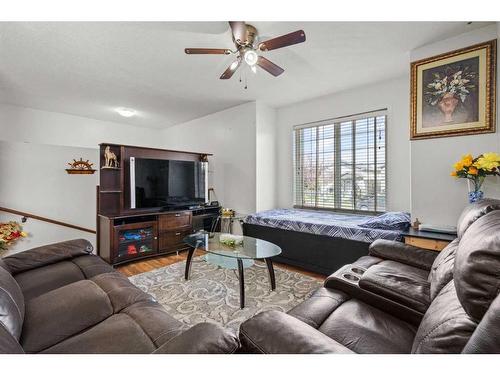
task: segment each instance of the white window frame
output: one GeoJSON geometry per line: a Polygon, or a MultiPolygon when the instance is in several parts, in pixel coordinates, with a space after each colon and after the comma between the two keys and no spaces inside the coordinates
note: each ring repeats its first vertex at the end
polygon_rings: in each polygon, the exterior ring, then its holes
{"type": "MultiPolygon", "coordinates": [[[[294,207],[299,208],[334,211],[353,213],[373,214],[377,214],[387,211],[387,205],[388,190],[387,179],[388,175],[387,142],[388,116],[386,107],[382,109],[360,113],[352,115],[339,117],[297,125],[293,126],[293,137],[292,141],[293,153],[293,193],[294,207]],[[351,122],[352,122],[354,131],[355,121],[370,118],[375,118],[375,129],[376,127],[376,118],[384,116],[384,149],[385,171],[384,175],[385,201],[384,209],[380,210],[377,206],[377,190],[376,155],[377,153],[375,148],[374,155],[375,172],[374,175],[374,210],[362,210],[356,209],[356,193],[353,191],[353,209],[347,209],[338,207],[324,207],[317,204],[318,196],[316,192],[316,204],[312,205],[304,205],[304,194],[302,190],[298,192],[298,179],[302,180],[301,170],[298,166],[298,160],[301,156],[300,149],[297,145],[297,136],[300,134],[298,130],[309,128],[318,128],[323,126],[351,122]],[[300,194],[302,199],[298,199],[300,194]]],[[[338,182],[335,176],[335,196],[338,196],[338,182]]],[[[340,151],[336,143],[335,157],[339,159],[340,151]]],[[[335,206],[342,200],[336,198],[335,206]]],[[[356,167],[355,159],[353,159],[353,169],[356,167]]],[[[355,146],[353,143],[353,156],[355,153],[355,146]]],[[[316,161],[316,168],[318,168],[317,159],[316,161]]]]}

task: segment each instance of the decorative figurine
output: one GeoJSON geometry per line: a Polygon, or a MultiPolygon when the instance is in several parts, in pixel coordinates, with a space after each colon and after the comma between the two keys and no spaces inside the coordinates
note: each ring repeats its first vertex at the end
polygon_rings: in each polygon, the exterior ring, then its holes
{"type": "Polygon", "coordinates": [[[104,153],[105,161],[105,166],[102,168],[119,168],[119,163],[118,163],[116,154],[111,151],[110,146],[106,146],[104,153]]]}
{"type": "Polygon", "coordinates": [[[412,226],[415,230],[419,230],[419,227],[421,223],[418,219],[417,217],[416,219],[413,223],[412,226]]]}

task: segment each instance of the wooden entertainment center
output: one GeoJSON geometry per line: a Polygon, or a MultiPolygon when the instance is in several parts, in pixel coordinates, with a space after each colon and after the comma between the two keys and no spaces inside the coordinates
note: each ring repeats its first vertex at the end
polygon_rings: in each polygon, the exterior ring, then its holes
{"type": "Polygon", "coordinates": [[[100,144],[100,184],[97,188],[97,243],[99,255],[110,264],[114,265],[139,259],[178,252],[189,247],[182,241],[186,235],[202,229],[209,230],[220,214],[220,207],[207,205],[167,211],[162,211],[158,208],[150,209],[131,209],[130,168],[130,158],[207,162],[209,154],[186,152],[113,144],[100,144]],[[109,166],[107,160],[115,158],[117,163],[109,166]]]}

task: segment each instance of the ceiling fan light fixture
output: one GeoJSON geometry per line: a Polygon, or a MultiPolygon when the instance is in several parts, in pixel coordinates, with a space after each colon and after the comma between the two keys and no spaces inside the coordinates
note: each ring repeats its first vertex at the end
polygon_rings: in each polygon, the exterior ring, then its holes
{"type": "Polygon", "coordinates": [[[253,66],[257,63],[258,57],[257,53],[252,49],[247,49],[244,54],[244,59],[246,63],[250,66],[253,66]]]}

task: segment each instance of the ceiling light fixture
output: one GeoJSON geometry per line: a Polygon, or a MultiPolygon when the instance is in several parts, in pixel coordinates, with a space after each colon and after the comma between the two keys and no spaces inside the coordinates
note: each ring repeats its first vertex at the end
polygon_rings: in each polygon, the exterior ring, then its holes
{"type": "Polygon", "coordinates": [[[244,55],[244,59],[246,63],[250,66],[254,66],[257,63],[258,57],[257,53],[253,50],[251,49],[249,49],[245,51],[244,55]]]}
{"type": "Polygon", "coordinates": [[[250,67],[251,71],[255,74],[257,73],[257,69],[255,65],[251,66],[250,67]]]}
{"type": "Polygon", "coordinates": [[[136,110],[128,108],[120,107],[121,108],[116,108],[115,111],[120,115],[127,118],[136,115],[136,110]]]}

